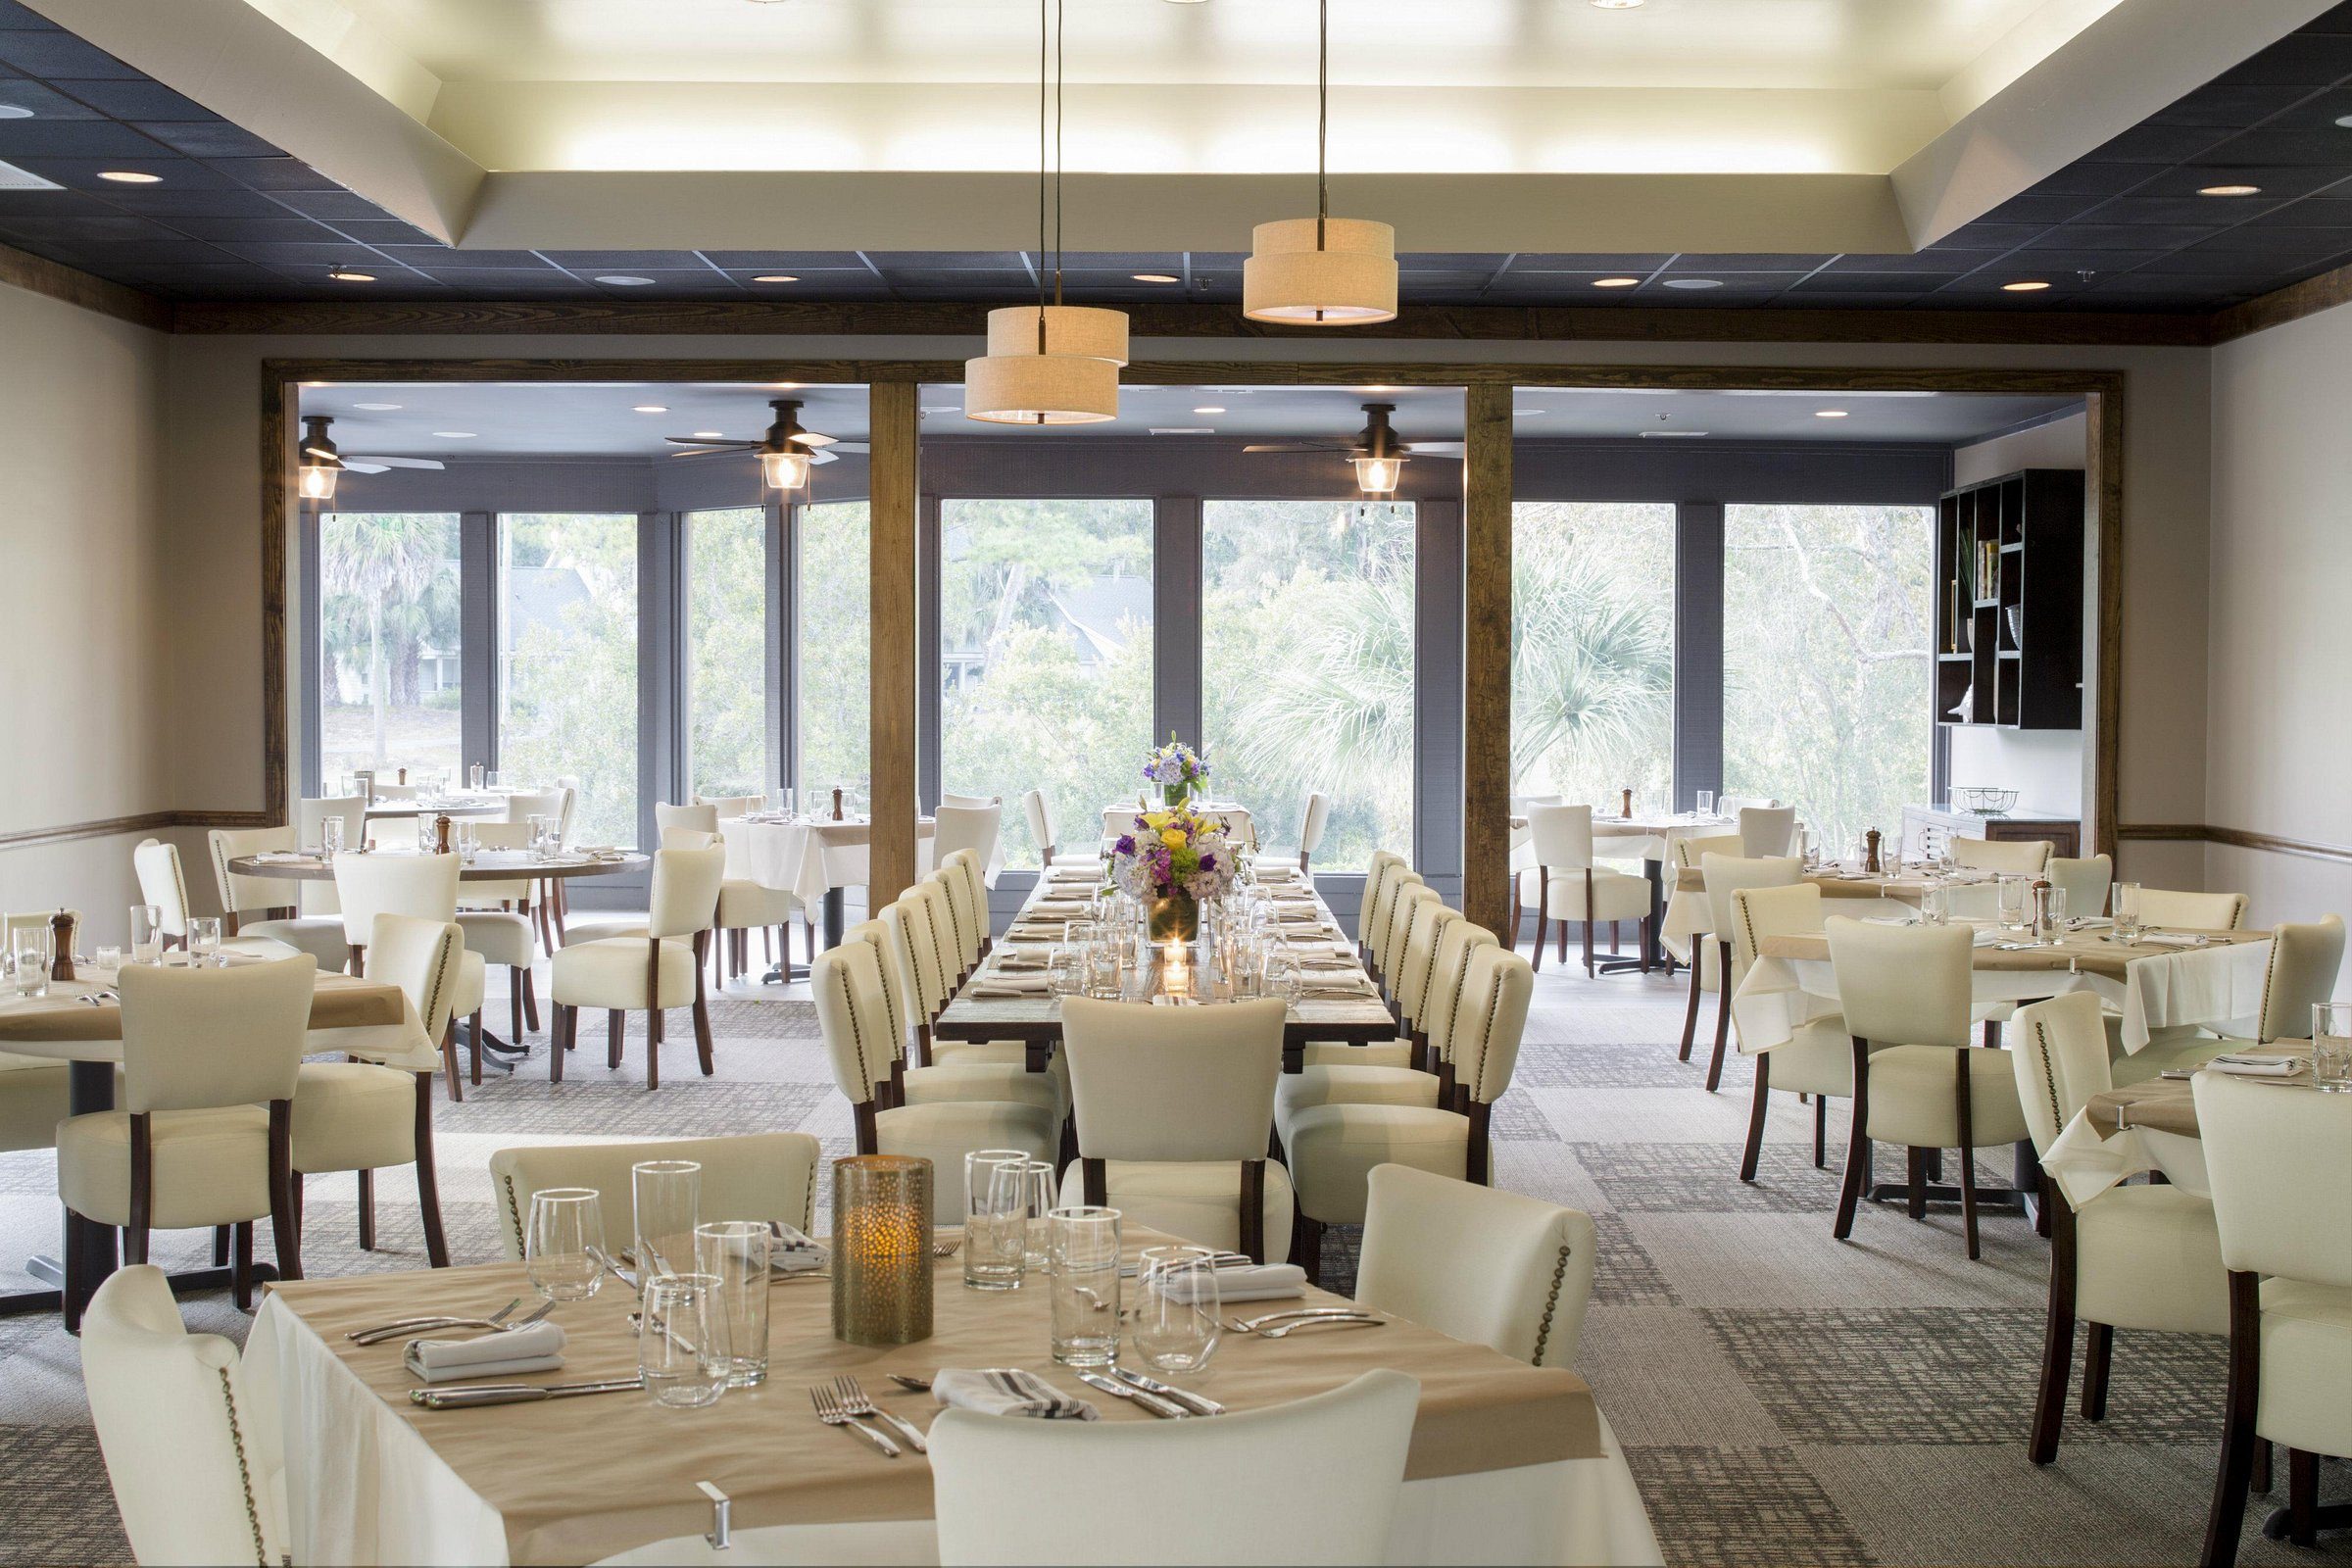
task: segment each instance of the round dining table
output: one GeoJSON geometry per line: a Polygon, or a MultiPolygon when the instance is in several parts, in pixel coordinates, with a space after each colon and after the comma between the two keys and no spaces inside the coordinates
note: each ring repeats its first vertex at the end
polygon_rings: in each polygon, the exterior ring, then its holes
{"type": "MultiPolygon", "coordinates": [[[[460,869],[460,881],[494,882],[583,877],[619,874],[645,867],[651,858],[633,851],[598,856],[574,851],[544,858],[529,850],[479,850],[460,869]]],[[[319,852],[270,852],[233,858],[226,862],[229,873],[237,876],[311,881],[333,881],[332,860],[319,852]]],[[[342,852],[393,857],[415,856],[416,851],[342,852]]]]}
{"type": "Polygon", "coordinates": [[[457,817],[505,816],[509,807],[503,799],[468,799],[445,801],[388,798],[367,805],[365,814],[371,819],[396,819],[442,815],[457,817]]]}

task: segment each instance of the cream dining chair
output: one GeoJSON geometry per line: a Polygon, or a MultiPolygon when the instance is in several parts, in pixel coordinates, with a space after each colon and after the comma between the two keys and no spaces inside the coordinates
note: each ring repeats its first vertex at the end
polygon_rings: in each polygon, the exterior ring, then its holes
{"type": "MultiPolygon", "coordinates": [[[[2082,1399],[2084,1419],[2104,1419],[2115,1328],[2222,1336],[2230,1330],[2228,1291],[2212,1200],[2176,1185],[2114,1185],[2077,1208],[2053,1180],[2040,1184],[2051,1214],[2051,1251],[2042,1361],[2029,1451],[2034,1464],[2049,1464],[2057,1455],[2079,1319],[2089,1329],[2082,1399]]],[[[2106,1034],[2096,994],[2078,992],[2020,1008],[2007,1029],[2018,1091],[2037,1155],[2045,1156],[2058,1136],[2092,1096],[2110,1089],[2106,1034]]]]}
{"type": "Polygon", "coordinates": [[[1243,1251],[1260,1262],[1287,1256],[1292,1239],[1293,1186],[1282,1162],[1267,1158],[1287,1004],[1280,999],[1259,999],[1211,1007],[1164,1007],[1072,997],[1062,1001],[1062,1047],[1069,1059],[1077,1161],[1062,1173],[1062,1203],[1116,1207],[1136,1222],[1209,1248],[1243,1251]]]}
{"type": "Polygon", "coordinates": [[[845,933],[845,941],[864,942],[874,948],[883,1001],[883,1050],[871,1058],[883,1075],[872,1087],[877,1105],[916,1105],[948,1102],[1008,1102],[1039,1106],[1053,1113],[1057,1144],[1060,1119],[1067,1111],[1066,1094],[1060,1080],[1051,1073],[1030,1073],[1021,1057],[1007,1061],[971,1058],[936,1065],[908,1065],[907,1045],[915,1004],[902,960],[904,934],[880,919],[859,922],[845,933]]]}
{"type": "Polygon", "coordinates": [[[282,1486],[280,1430],[276,1405],[248,1384],[239,1348],[220,1335],[189,1335],[164,1269],[136,1263],[116,1271],[97,1289],[82,1319],[79,1353],[92,1420],[114,1495],[133,1556],[139,1564],[273,1563],[291,1560],[282,1486]]]}
{"type": "MultiPolygon", "coordinates": [[[[1413,1067],[1425,1057],[1431,984],[1440,944],[1448,926],[1464,917],[1425,886],[1396,907],[1403,921],[1401,946],[1397,959],[1392,1010],[1398,1020],[1397,1039],[1366,1042],[1309,1041],[1301,1049],[1301,1065],[1413,1067]]],[[[1285,1074],[1286,1085],[1298,1076],[1285,1074]]]]}
{"type": "Polygon", "coordinates": [[[1442,953],[1461,954],[1468,938],[1446,943],[1446,938],[1465,918],[1430,892],[1430,900],[1414,905],[1415,915],[1399,969],[1399,1029],[1404,1039],[1369,1045],[1308,1042],[1303,1049],[1301,1070],[1281,1074],[1275,1092],[1275,1119],[1278,1142],[1290,1121],[1307,1106],[1332,1102],[1372,1102],[1437,1105],[1440,1084],[1427,1056],[1439,991],[1437,972],[1442,953]]]}
{"type": "Polygon", "coordinates": [[[1573,1366],[1593,1280],[1598,1237],[1591,1214],[1522,1195],[1482,1187],[1400,1164],[1382,1164],[1368,1173],[1366,1210],[1354,1298],[1359,1304],[1403,1318],[1464,1342],[1485,1345],[1534,1366],[1573,1366]]]}
{"type": "Polygon", "coordinates": [[[1594,926],[1604,922],[1611,926],[1610,952],[1621,952],[1617,927],[1625,920],[1637,921],[1642,973],[1650,969],[1649,886],[1645,878],[1598,866],[1594,858],[1592,806],[1579,804],[1530,806],[1529,814],[1539,889],[1538,919],[1532,965],[1540,970],[1549,919],[1559,919],[1558,957],[1567,961],[1567,925],[1580,924],[1587,975],[1596,972],[1594,926]]]}
{"type": "Polygon", "coordinates": [[[2273,928],[2260,1007],[2252,1041],[2191,1027],[2160,1030],[2136,1054],[2123,1052],[2119,1019],[2112,1015],[2107,1019],[2110,1071],[2116,1088],[2151,1081],[2166,1072],[2193,1069],[2229,1050],[2311,1036],[2314,1005],[2332,1000],[2346,949],[2346,928],[2341,916],[2331,914],[2317,922],[2283,922],[2273,928]]]}
{"type": "MultiPolygon", "coordinates": [[[[1693,1048],[1701,992],[1717,985],[1721,977],[1716,949],[1707,930],[1685,934],[1670,928],[1659,933],[1659,947],[1670,956],[1669,973],[1676,961],[1691,968],[1690,998],[1678,1055],[1687,1061],[1693,1048]]],[[[1699,873],[1705,856],[1745,857],[1745,841],[1738,834],[1676,839],[1672,845],[1677,880],[1686,872],[1699,873]]],[[[1691,897],[1699,910],[1707,908],[1703,885],[1691,897]]],[[[1674,906],[1670,900],[1669,916],[1674,906]]]]}
{"type": "Polygon", "coordinates": [[[1253,858],[1260,866],[1294,865],[1303,873],[1310,871],[1312,855],[1319,849],[1327,831],[1331,805],[1330,797],[1318,791],[1308,793],[1302,808],[1297,851],[1271,850],[1258,852],[1253,858]]]}
{"type": "MultiPolygon", "coordinates": [[[[770,888],[751,878],[730,876],[722,880],[712,926],[718,936],[710,955],[714,979],[739,978],[751,969],[749,933],[758,929],[763,934],[763,954],[770,963],[776,961],[778,933],[782,932],[785,978],[791,979],[790,929],[796,916],[806,925],[809,916],[802,901],[790,890],[770,888]]],[[[703,798],[688,806],[656,805],[655,816],[663,847],[686,844],[674,835],[689,833],[705,835],[707,844],[722,842],[721,817],[740,816],[762,804],[757,796],[739,800],[703,798]]],[[[816,943],[811,931],[808,946],[812,954],[816,943]]]]}
{"type": "Polygon", "coordinates": [[[955,852],[971,848],[981,860],[983,885],[993,887],[1003,863],[1002,831],[1003,806],[996,800],[966,802],[961,798],[944,799],[934,811],[933,865],[940,865],[955,852]]]}
{"type": "Polygon", "coordinates": [[[2028,841],[1994,840],[1954,835],[1949,839],[1949,851],[1956,865],[1967,868],[2038,875],[2044,871],[2053,850],[2052,842],[2043,840],[2028,841]]]}
{"type": "Polygon", "coordinates": [[[1040,790],[1032,790],[1025,793],[1022,799],[1025,817],[1032,837],[1041,857],[1041,864],[1049,868],[1059,861],[1098,859],[1096,855],[1075,856],[1059,848],[1057,824],[1046,796],[1040,790]]]}
{"type": "Polygon", "coordinates": [[[1408,949],[1413,928],[1433,916],[1435,908],[1444,906],[1442,895],[1420,879],[1417,873],[1395,884],[1384,928],[1375,941],[1374,953],[1381,977],[1380,988],[1394,1016],[1399,1009],[1398,995],[1408,962],[1408,949]]]}
{"type": "MultiPolygon", "coordinates": [[[[1715,1037],[1704,1084],[1709,1094],[1719,1089],[1730,1028],[1731,1001],[1745,968],[1735,964],[1733,896],[1742,889],[1787,887],[1798,884],[1802,871],[1801,860],[1788,857],[1752,858],[1705,856],[1700,866],[1708,903],[1711,933],[1720,977],[1715,1037]]],[[[1687,1024],[1694,1013],[1698,991],[1694,982],[1687,1024]]],[[[1686,1048],[1692,1032],[1686,1028],[1686,1048]]]]}
{"type": "Polygon", "coordinates": [[[581,1007],[608,1008],[608,1068],[617,1071],[622,1061],[625,1014],[633,1010],[647,1011],[646,1089],[658,1090],[666,1009],[690,1007],[702,1075],[714,1074],[713,1047],[700,957],[712,924],[724,873],[725,850],[715,847],[658,850],[654,858],[649,914],[643,923],[587,928],[556,954],[551,965],[551,1000],[556,1010],[550,1052],[551,1081],[562,1081],[565,1054],[576,1047],[581,1007]]]}
{"type": "MultiPolygon", "coordinates": [[[[559,843],[567,850],[570,846],[572,821],[577,796],[576,786],[560,783],[556,789],[542,792],[516,792],[506,797],[507,823],[528,826],[530,816],[555,817],[559,823],[559,843]]],[[[539,879],[538,894],[533,906],[543,948],[551,955],[565,940],[564,919],[567,912],[566,879],[550,877],[539,879]]]]}
{"type": "Polygon", "coordinates": [[[2142,887],[2139,894],[2139,912],[2142,925],[2164,928],[2211,931],[2235,931],[2242,927],[2248,898],[2242,893],[2186,892],[2142,887]]]}
{"type": "MultiPolygon", "coordinates": [[[[168,842],[149,837],[133,848],[133,867],[143,903],[159,910],[159,927],[167,947],[184,946],[190,921],[195,915],[178,848],[168,842]]],[[[268,935],[227,936],[220,944],[221,951],[267,959],[283,958],[298,949],[268,935]]]]}
{"type": "MultiPolygon", "coordinates": [[[[297,803],[296,821],[299,848],[323,848],[325,825],[331,821],[340,825],[342,847],[363,850],[367,842],[366,800],[361,796],[324,798],[305,798],[297,803]]],[[[294,882],[298,918],[339,917],[339,907],[332,879],[305,880],[294,882]]],[[[343,968],[344,959],[321,959],[322,967],[332,969],[343,968]]]]}
{"type": "MultiPolygon", "coordinates": [[[[293,1197],[300,1215],[305,1176],[354,1171],[358,1194],[359,1246],[364,1251],[375,1250],[374,1171],[387,1167],[415,1164],[423,1236],[429,1267],[447,1267],[449,1258],[440,1210],[432,1136],[432,1057],[430,1046],[418,1060],[304,1061],[298,1076],[292,1113],[293,1197]]],[[[367,977],[400,986],[429,1042],[441,1046],[451,1033],[453,1001],[466,955],[458,925],[396,914],[378,915],[368,950],[367,977]]]]}
{"type": "Polygon", "coordinates": [[[2106,913],[2112,880],[2112,858],[2104,854],[2083,858],[2051,857],[2043,872],[2054,887],[2064,891],[2069,918],[2096,917],[2106,913]]]}
{"type": "Polygon", "coordinates": [[[349,956],[342,923],[336,915],[300,915],[288,901],[305,882],[232,874],[227,862],[247,856],[291,851],[298,847],[296,828],[279,827],[245,830],[210,830],[207,839],[218,892],[224,914],[224,932],[231,937],[268,938],[313,956],[325,970],[341,969],[349,956]],[[260,919],[244,919],[246,911],[263,911],[260,919]]]}
{"type": "MultiPolygon", "coordinates": [[[[1389,900],[1394,885],[1403,876],[1419,880],[1417,873],[1412,873],[1404,857],[1383,850],[1374,852],[1369,860],[1367,876],[1358,903],[1355,935],[1359,955],[1371,964],[1374,937],[1385,934],[1389,900]]],[[[1379,978],[1375,962],[1372,968],[1373,978],[1379,978]]]]}
{"type": "Polygon", "coordinates": [[[923,880],[938,887],[945,897],[949,923],[946,933],[958,982],[969,976],[979,963],[987,948],[988,916],[985,886],[978,877],[979,855],[969,847],[957,850],[923,880]]]}
{"type": "Polygon", "coordinates": [[[808,1233],[813,1224],[814,1195],[822,1146],[814,1136],[798,1132],[770,1132],[707,1138],[512,1147],[492,1152],[488,1165],[505,1257],[521,1261],[533,1195],[551,1188],[587,1188],[599,1193],[606,1250],[616,1253],[635,1246],[633,1165],[646,1161],[688,1160],[700,1165],[699,1202],[702,1213],[725,1218],[782,1222],[808,1233]]]}
{"type": "MultiPolygon", "coordinates": [[[[360,969],[378,918],[386,913],[440,923],[456,923],[461,865],[457,855],[346,854],[334,858],[335,881],[354,969],[360,969]]],[[[481,1082],[485,966],[480,955],[469,950],[462,954],[451,1004],[452,1016],[466,1018],[471,1081],[481,1082]]],[[[453,1103],[463,1099],[453,1044],[444,1044],[448,1094],[453,1103]]]]}
{"type": "MultiPolygon", "coordinates": [[[[533,905],[534,880],[527,877],[500,881],[461,880],[456,921],[465,935],[465,949],[480,956],[485,966],[505,966],[509,977],[511,1033],[518,1048],[524,1041],[526,1024],[532,1033],[540,1029],[534,973],[537,956],[535,929],[539,915],[533,905]]],[[[480,849],[501,852],[528,851],[528,823],[483,822],[472,825],[480,849]]]]}
{"type": "Polygon", "coordinates": [[[1795,808],[1791,807],[1770,806],[1746,806],[1738,809],[1739,835],[1742,844],[1742,855],[1749,858],[1777,858],[1788,856],[1795,828],[1795,808]]]}
{"type": "Polygon", "coordinates": [[[929,1429],[939,1557],[943,1564],[1137,1565],[1174,1563],[1362,1564],[1386,1561],[1420,1393],[1415,1378],[1379,1368],[1336,1389],[1298,1400],[1204,1420],[1142,1423],[1036,1421],[949,1408],[929,1429]],[[1054,1477],[1054,1505],[1039,1507],[1035,1488],[1042,1476],[1054,1477]]]}
{"type": "Polygon", "coordinates": [[[2352,1457],[2352,1096],[2297,1092],[2206,1070],[2190,1083],[2228,1284],[2230,1365],[2221,1455],[2201,1561],[2208,1568],[2226,1568],[2236,1559],[2255,1446],[2269,1441],[2289,1449],[2290,1542],[2311,1544],[2320,1456],[2352,1457]]]}
{"type": "MultiPolygon", "coordinates": [[[[1826,1164],[1827,1100],[1851,1098],[1852,1046],[1843,1017],[1833,1014],[1798,1025],[1788,1040],[1768,1051],[1755,1053],[1750,1118],[1740,1173],[1742,1182],[1755,1182],[1772,1090],[1812,1096],[1813,1164],[1818,1169],[1826,1164]]],[[[1758,945],[1769,936],[1818,934],[1824,930],[1823,896],[1818,885],[1802,884],[1744,888],[1731,894],[1733,989],[1758,958],[1758,945]]]]}

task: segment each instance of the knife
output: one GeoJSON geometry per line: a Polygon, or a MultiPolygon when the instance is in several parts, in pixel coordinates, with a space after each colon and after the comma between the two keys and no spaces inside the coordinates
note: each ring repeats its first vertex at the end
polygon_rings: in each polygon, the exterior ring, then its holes
{"type": "Polygon", "coordinates": [[[1089,1370],[1079,1370],[1075,1373],[1081,1381],[1096,1389],[1134,1403],[1159,1417],[1173,1419],[1187,1418],[1191,1413],[1173,1401],[1089,1370]]]}
{"type": "Polygon", "coordinates": [[[522,1385],[483,1385],[439,1389],[427,1388],[409,1391],[413,1403],[434,1409],[460,1408],[522,1402],[539,1402],[556,1398],[643,1389],[640,1378],[631,1378],[564,1385],[536,1386],[522,1385]]]}
{"type": "Polygon", "coordinates": [[[1114,1364],[1110,1370],[1112,1376],[1138,1390],[1159,1396],[1186,1407],[1200,1416],[1214,1416],[1226,1413],[1226,1407],[1218,1402],[1188,1391],[1182,1390],[1114,1364]]]}

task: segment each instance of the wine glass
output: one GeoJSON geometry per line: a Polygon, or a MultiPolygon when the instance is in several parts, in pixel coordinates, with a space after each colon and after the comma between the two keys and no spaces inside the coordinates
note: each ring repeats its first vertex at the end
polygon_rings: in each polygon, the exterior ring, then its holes
{"type": "Polygon", "coordinates": [[[1154,1370],[1172,1374],[1197,1374],[1207,1367],[1221,1338],[1219,1284],[1213,1251],[1195,1246],[1162,1246],[1144,1249],[1139,1265],[1131,1336],[1135,1350],[1154,1370]]]}

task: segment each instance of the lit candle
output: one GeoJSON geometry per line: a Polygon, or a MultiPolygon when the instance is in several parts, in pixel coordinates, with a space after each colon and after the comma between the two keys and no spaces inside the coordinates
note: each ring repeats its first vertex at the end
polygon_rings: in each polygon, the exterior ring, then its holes
{"type": "Polygon", "coordinates": [[[1162,977],[1164,993],[1172,998],[1188,998],[1192,990],[1187,949],[1182,943],[1171,939],[1165,946],[1163,953],[1162,977]]]}

